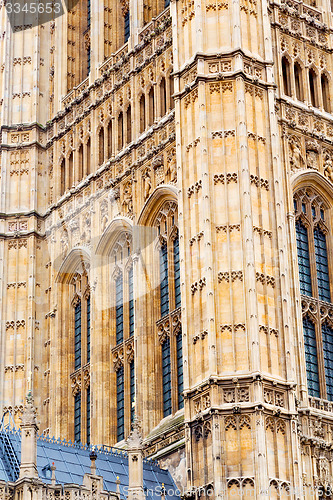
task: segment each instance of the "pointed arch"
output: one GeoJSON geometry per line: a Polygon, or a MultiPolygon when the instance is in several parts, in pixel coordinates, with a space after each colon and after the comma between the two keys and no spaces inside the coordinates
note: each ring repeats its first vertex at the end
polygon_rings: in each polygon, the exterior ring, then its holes
{"type": "Polygon", "coordinates": [[[96,255],[108,255],[111,250],[113,246],[119,238],[119,235],[123,232],[133,232],[133,224],[130,218],[124,217],[118,217],[114,218],[106,228],[99,241],[97,245],[96,251],[96,255]]]}
{"type": "Polygon", "coordinates": [[[56,282],[61,283],[70,283],[72,278],[75,273],[81,273],[89,269],[91,259],[91,255],[88,249],[81,247],[77,247],[72,249],[61,264],[56,278],[56,282]]]}
{"type": "Polygon", "coordinates": [[[159,210],[165,201],[178,201],[177,196],[177,191],[176,187],[167,185],[159,185],[154,191],[148,199],[142,209],[140,214],[138,218],[138,225],[143,225],[152,226],[159,210]]]}

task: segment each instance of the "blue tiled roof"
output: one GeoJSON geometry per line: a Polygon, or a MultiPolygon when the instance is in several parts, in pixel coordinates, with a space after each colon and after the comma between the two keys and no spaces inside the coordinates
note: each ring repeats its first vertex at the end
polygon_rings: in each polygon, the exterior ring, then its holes
{"type": "MultiPolygon", "coordinates": [[[[38,437],[37,442],[37,467],[40,478],[46,483],[51,483],[51,466],[54,461],[56,468],[55,474],[57,484],[67,484],[72,483],[82,485],[84,474],[90,472],[90,461],[89,454],[93,448],[52,438],[38,437]]],[[[119,475],[120,483],[120,493],[122,498],[127,498],[128,474],[128,458],[126,452],[115,448],[95,447],[94,450],[97,454],[96,465],[96,474],[102,476],[104,481],[104,490],[116,492],[116,479],[119,475]]],[[[160,469],[158,465],[149,460],[145,459],[143,477],[146,498],[150,500],[159,500],[163,482],[167,500],[176,500],[176,487],[170,474],[167,470],[160,469]]],[[[0,479],[7,481],[17,477],[14,466],[9,462],[15,460],[18,465],[20,461],[21,434],[19,430],[0,429],[0,479]],[[9,454],[4,448],[3,444],[8,438],[15,456],[9,459],[9,454]]]]}

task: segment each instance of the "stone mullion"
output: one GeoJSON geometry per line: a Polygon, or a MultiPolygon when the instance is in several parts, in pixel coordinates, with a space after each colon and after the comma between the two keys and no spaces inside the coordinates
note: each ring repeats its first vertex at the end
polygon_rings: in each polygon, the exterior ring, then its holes
{"type": "Polygon", "coordinates": [[[108,256],[104,255],[95,257],[95,262],[96,266],[92,266],[92,269],[96,269],[96,274],[89,277],[92,280],[96,279],[99,284],[93,294],[93,301],[91,296],[90,312],[92,321],[92,311],[93,313],[93,323],[94,327],[91,331],[90,335],[91,343],[90,369],[91,407],[91,442],[111,442],[108,404],[106,402],[108,398],[111,402],[109,375],[113,368],[112,356],[110,353],[110,325],[113,324],[109,321],[110,301],[110,269],[108,256]]]}
{"type": "MultiPolygon", "coordinates": [[[[27,368],[28,372],[28,377],[31,377],[31,387],[32,393],[34,392],[35,382],[34,364],[40,366],[40,362],[36,363],[35,358],[35,341],[36,309],[36,285],[37,267],[36,260],[37,256],[36,241],[36,237],[33,236],[27,239],[27,252],[30,258],[28,260],[27,258],[28,268],[26,272],[27,280],[27,298],[28,302],[26,312],[26,342],[28,358],[27,368]]],[[[37,400],[41,398],[41,387],[35,396],[37,400]]],[[[23,392],[27,392],[25,388],[23,392]]]]}
{"type": "Polygon", "coordinates": [[[130,420],[130,366],[127,355],[126,350],[126,345],[127,344],[123,343],[124,355],[124,424],[125,440],[130,432],[131,425],[130,420]]]}
{"type": "MultiPolygon", "coordinates": [[[[71,382],[69,376],[74,371],[74,309],[70,302],[72,294],[67,283],[62,285],[62,295],[61,302],[62,306],[61,323],[62,340],[65,339],[61,346],[61,357],[62,361],[61,366],[61,370],[57,373],[61,373],[65,375],[64,379],[68,385],[64,384],[62,401],[67,402],[67,413],[68,421],[66,422],[61,421],[59,435],[69,435],[73,436],[73,430],[72,423],[74,420],[74,400],[71,389],[71,382]]],[[[62,419],[64,409],[62,408],[59,415],[60,419],[62,419]]]]}
{"type": "Polygon", "coordinates": [[[143,322],[145,316],[144,312],[145,306],[145,297],[144,282],[143,278],[144,274],[140,260],[140,254],[136,252],[133,256],[133,279],[134,301],[134,348],[135,378],[136,388],[141,386],[141,391],[135,391],[135,413],[137,418],[142,421],[143,431],[147,420],[144,414],[143,401],[146,400],[145,395],[148,388],[146,373],[146,363],[142,363],[144,359],[148,359],[147,354],[147,350],[144,345],[144,339],[145,339],[143,322]],[[140,364],[141,369],[137,370],[140,364]]]}
{"type": "Polygon", "coordinates": [[[210,187],[210,167],[208,158],[209,143],[207,135],[208,125],[207,115],[206,86],[205,82],[198,83],[198,101],[197,105],[199,110],[200,144],[200,158],[201,172],[198,171],[198,178],[202,179],[202,197],[203,213],[199,214],[200,220],[199,232],[203,228],[204,235],[203,239],[204,243],[205,263],[205,269],[201,269],[201,272],[205,272],[206,286],[201,293],[206,293],[206,306],[207,310],[206,327],[208,331],[208,353],[209,359],[210,375],[217,374],[217,355],[216,350],[217,342],[215,308],[215,291],[214,287],[215,283],[214,274],[216,272],[212,250],[213,246],[212,221],[210,215],[213,211],[214,199],[210,187]]]}
{"type": "MultiPolygon", "coordinates": [[[[5,380],[4,369],[6,361],[5,362],[6,342],[5,320],[6,308],[6,303],[8,299],[2,299],[0,306],[0,372],[0,395],[1,401],[5,401],[5,380]]],[[[8,245],[9,241],[2,238],[0,240],[0,276],[4,277],[0,281],[0,296],[5,298],[5,288],[4,286],[6,274],[8,280],[8,275],[7,266],[5,263],[9,260],[8,251],[8,245]],[[4,257],[7,255],[7,259],[4,257]]],[[[2,232],[5,221],[3,220],[0,224],[2,232]]],[[[1,179],[0,182],[1,185],[1,179]]]]}
{"type": "MultiPolygon", "coordinates": [[[[285,351],[286,360],[285,367],[287,381],[295,382],[295,369],[294,332],[292,326],[294,323],[292,317],[290,291],[295,283],[289,277],[289,265],[291,258],[289,251],[285,251],[285,243],[288,239],[286,224],[286,197],[285,192],[290,190],[290,185],[286,185],[285,175],[281,161],[281,143],[275,108],[275,91],[273,87],[267,88],[267,103],[270,131],[272,171],[274,182],[272,186],[273,195],[275,199],[276,252],[278,252],[279,280],[280,280],[281,298],[278,303],[281,318],[280,322],[281,336],[285,341],[284,346],[281,342],[281,346],[285,351]]],[[[294,487],[301,488],[302,481],[300,474],[293,474],[294,487]]],[[[289,396],[289,409],[295,412],[295,399],[289,396]]],[[[291,452],[295,458],[297,452],[295,439],[291,444],[291,452]]],[[[269,67],[268,75],[268,81],[272,83],[273,79],[272,67],[269,67]]],[[[265,13],[267,6],[265,2],[265,13]]],[[[267,30],[271,29],[267,25],[267,30]]]]}

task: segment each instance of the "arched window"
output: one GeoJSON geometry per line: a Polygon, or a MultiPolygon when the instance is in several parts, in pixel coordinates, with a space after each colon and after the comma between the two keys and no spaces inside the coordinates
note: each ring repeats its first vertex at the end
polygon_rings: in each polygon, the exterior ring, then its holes
{"type": "Polygon", "coordinates": [[[124,140],[123,131],[123,114],[121,111],[118,116],[118,150],[121,150],[123,147],[123,138],[124,140]]]}
{"type": "Polygon", "coordinates": [[[291,92],[290,75],[290,64],[287,58],[286,57],[282,57],[282,66],[283,86],[284,95],[291,96],[291,92]]]}
{"type": "Polygon", "coordinates": [[[110,120],[108,124],[107,132],[108,138],[108,158],[111,158],[112,154],[112,120],[110,120]]]}
{"type": "Polygon", "coordinates": [[[78,152],[78,182],[80,182],[83,178],[83,164],[84,160],[83,151],[83,146],[84,145],[80,144],[78,152]]]}
{"type": "MultiPolygon", "coordinates": [[[[73,342],[74,360],[71,378],[75,381],[79,375],[83,379],[87,364],[90,363],[90,333],[91,303],[90,290],[86,271],[81,273],[75,273],[70,284],[73,286],[73,295],[71,303],[73,308],[73,342]]],[[[74,440],[89,443],[90,441],[90,386],[81,386],[83,387],[75,386],[74,401],[74,440]]]]}
{"type": "Polygon", "coordinates": [[[129,38],[130,34],[130,13],[128,9],[124,17],[124,43],[126,43],[129,38]]]}
{"type": "Polygon", "coordinates": [[[155,113],[154,94],[154,89],[155,88],[151,87],[148,97],[149,101],[149,121],[148,125],[151,126],[153,125],[155,118],[155,113]]]}
{"type": "Polygon", "coordinates": [[[309,80],[310,100],[313,107],[318,107],[317,94],[317,87],[316,89],[317,83],[317,76],[314,70],[310,68],[309,73],[309,80]]]}
{"type": "Polygon", "coordinates": [[[142,95],[140,99],[140,133],[144,132],[144,131],[146,127],[145,108],[145,95],[142,95]]]}
{"type": "Polygon", "coordinates": [[[329,82],[327,76],[324,74],[322,74],[321,77],[322,101],[324,110],[330,113],[331,111],[330,107],[329,86],[329,82]]]}
{"type": "Polygon", "coordinates": [[[166,100],[166,84],[165,79],[166,78],[162,77],[159,87],[160,91],[160,110],[161,116],[164,116],[166,112],[167,107],[166,100]]]}
{"type": "Polygon", "coordinates": [[[134,335],[135,331],[134,312],[134,286],[133,265],[131,253],[132,251],[132,237],[130,233],[126,231],[120,234],[113,246],[110,255],[110,261],[113,266],[112,277],[112,286],[111,295],[113,296],[112,331],[114,332],[112,352],[116,374],[116,389],[114,392],[117,396],[115,403],[117,410],[117,421],[115,438],[119,441],[125,438],[129,433],[134,420],[135,408],[135,376],[134,353],[134,335]],[[121,355],[125,352],[127,353],[125,357],[121,355]]]}
{"type": "Polygon", "coordinates": [[[158,229],[159,237],[159,290],[160,300],[157,325],[158,336],[161,346],[161,362],[163,406],[163,417],[167,416],[183,407],[183,363],[182,342],[180,308],[181,304],[180,283],[180,267],[176,204],[167,201],[162,207],[155,223],[158,229]]]}
{"type": "Polygon", "coordinates": [[[91,141],[89,136],[86,147],[87,155],[87,174],[88,176],[91,172],[91,141]]]}
{"type": "Polygon", "coordinates": [[[303,101],[304,100],[303,91],[303,83],[302,70],[299,64],[296,62],[294,65],[294,71],[295,85],[296,97],[299,101],[303,101]]]}
{"type": "Polygon", "coordinates": [[[104,161],[104,129],[105,128],[101,127],[99,133],[99,138],[98,142],[99,144],[99,165],[102,165],[104,161]]]}
{"type": "Polygon", "coordinates": [[[63,158],[61,162],[60,169],[60,178],[61,176],[60,185],[60,192],[61,196],[65,193],[66,189],[66,174],[65,159],[63,158]]]}
{"type": "Polygon", "coordinates": [[[126,121],[127,121],[126,125],[127,131],[126,129],[127,135],[126,140],[127,138],[127,144],[129,144],[132,140],[132,128],[131,109],[131,105],[129,105],[127,109],[126,116],[127,117],[126,121]]]}
{"type": "Polygon", "coordinates": [[[302,306],[304,311],[303,328],[308,386],[310,396],[325,398],[333,400],[333,364],[332,353],[333,333],[332,326],[325,322],[325,312],[327,305],[331,308],[331,299],[330,278],[332,270],[330,256],[328,249],[331,244],[331,233],[328,224],[328,209],[321,197],[311,188],[303,188],[295,193],[296,233],[300,289],[302,296],[302,306]],[[308,311],[319,311],[314,316],[308,317],[308,311]]]}

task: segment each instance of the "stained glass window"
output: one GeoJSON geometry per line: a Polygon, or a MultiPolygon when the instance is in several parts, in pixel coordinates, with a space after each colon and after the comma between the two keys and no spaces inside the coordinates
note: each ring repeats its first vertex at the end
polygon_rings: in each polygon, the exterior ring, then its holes
{"type": "Polygon", "coordinates": [[[125,42],[127,41],[130,35],[130,14],[128,10],[126,14],[125,13],[124,24],[124,28],[125,42]]]}

